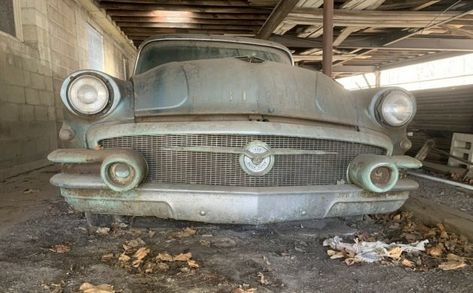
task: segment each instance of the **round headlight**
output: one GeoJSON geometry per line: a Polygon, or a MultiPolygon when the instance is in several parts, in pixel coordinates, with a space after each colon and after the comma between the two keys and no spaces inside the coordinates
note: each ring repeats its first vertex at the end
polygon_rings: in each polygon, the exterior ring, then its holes
{"type": "Polygon", "coordinates": [[[68,100],[72,108],[76,111],[82,114],[92,115],[99,113],[105,109],[109,102],[110,97],[110,93],[104,81],[98,77],[91,75],[82,75],[73,80],[69,86],[67,94],[68,100]]]}
{"type": "Polygon", "coordinates": [[[416,109],[416,105],[414,97],[408,93],[400,90],[395,90],[388,93],[382,100],[378,109],[380,113],[382,120],[387,124],[391,126],[402,126],[406,124],[411,121],[415,113],[416,109]]]}

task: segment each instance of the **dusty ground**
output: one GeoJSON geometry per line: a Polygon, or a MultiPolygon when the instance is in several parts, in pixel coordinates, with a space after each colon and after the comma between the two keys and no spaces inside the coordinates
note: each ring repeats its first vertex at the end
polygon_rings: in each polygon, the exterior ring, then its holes
{"type": "Polygon", "coordinates": [[[437,182],[435,182],[425,179],[416,177],[412,178],[420,184],[420,188],[412,195],[417,196],[429,199],[437,203],[445,205],[462,211],[473,215],[473,191],[465,190],[465,189],[437,182]]]}
{"type": "MultiPolygon", "coordinates": [[[[415,271],[394,264],[357,264],[349,267],[341,261],[329,259],[321,242],[329,235],[349,235],[355,232],[366,231],[373,235],[387,228],[369,218],[335,219],[254,227],[248,226],[222,226],[166,221],[155,222],[152,229],[141,229],[138,222],[131,228],[117,229],[106,235],[99,235],[87,229],[86,221],[81,214],[71,211],[55,190],[47,184],[54,169],[46,168],[1,182],[0,199],[0,292],[77,292],[83,282],[112,284],[118,292],[230,292],[239,286],[247,288],[257,288],[257,292],[465,292],[473,292],[473,271],[470,266],[465,269],[453,271],[430,270],[426,272],[415,271]],[[102,256],[109,253],[119,254],[123,251],[122,243],[140,237],[153,252],[168,252],[172,254],[191,251],[200,268],[184,272],[175,266],[165,272],[141,273],[118,266],[115,262],[105,262],[101,260],[102,256]],[[189,225],[197,231],[196,235],[179,239],[171,236],[189,225]],[[56,244],[64,244],[72,249],[64,254],[49,251],[56,244]],[[262,285],[258,273],[263,274],[268,284],[262,285]]],[[[437,187],[431,189],[424,187],[422,192],[437,192],[437,187]]]]}

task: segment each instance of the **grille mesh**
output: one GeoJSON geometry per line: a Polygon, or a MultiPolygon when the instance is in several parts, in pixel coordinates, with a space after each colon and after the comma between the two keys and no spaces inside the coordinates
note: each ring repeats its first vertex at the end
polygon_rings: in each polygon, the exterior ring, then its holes
{"type": "Polygon", "coordinates": [[[292,186],[325,185],[336,184],[338,180],[346,179],[346,170],[350,161],[360,154],[384,154],[385,150],[379,147],[356,143],[331,140],[278,136],[228,135],[200,135],[166,135],[160,136],[146,135],[117,137],[105,139],[99,142],[105,149],[132,149],[141,153],[148,163],[149,172],[145,182],[173,184],[194,184],[228,186],[261,187],[292,186]],[[315,155],[311,154],[297,155],[276,155],[274,165],[271,171],[263,176],[251,176],[245,173],[240,166],[238,154],[196,152],[171,150],[166,150],[162,148],[207,146],[220,147],[243,147],[253,140],[259,140],[265,142],[272,148],[285,148],[301,150],[321,150],[339,153],[335,155],[315,155]]]}

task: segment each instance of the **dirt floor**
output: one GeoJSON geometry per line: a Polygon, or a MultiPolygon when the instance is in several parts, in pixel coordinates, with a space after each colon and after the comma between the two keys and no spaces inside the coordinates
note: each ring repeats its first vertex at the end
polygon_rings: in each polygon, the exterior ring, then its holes
{"type": "MultiPolygon", "coordinates": [[[[445,271],[435,268],[425,270],[408,268],[391,262],[370,264],[356,264],[349,266],[342,260],[329,258],[321,242],[327,237],[336,235],[352,239],[354,234],[362,233],[384,237],[389,229],[398,229],[390,223],[384,223],[370,217],[360,217],[348,219],[332,219],[260,226],[223,226],[171,221],[154,221],[151,228],[140,228],[144,223],[138,221],[130,227],[116,227],[109,231],[97,231],[89,229],[82,214],[72,211],[48,182],[55,168],[49,167],[9,179],[0,184],[0,292],[77,292],[84,282],[95,284],[111,284],[117,292],[251,292],[259,292],[473,292],[473,270],[470,262],[467,267],[459,270],[445,271]],[[192,262],[167,261],[147,268],[138,261],[136,269],[130,262],[117,262],[125,249],[133,249],[137,245],[149,249],[147,260],[151,256],[163,259],[180,254],[192,262]]],[[[442,192],[436,186],[432,189],[424,186],[421,192],[442,192]]],[[[136,255],[128,254],[136,260],[136,255]]]]}
{"type": "Polygon", "coordinates": [[[452,186],[442,183],[438,182],[434,182],[426,179],[416,177],[412,178],[420,184],[420,188],[414,194],[414,196],[419,196],[450,207],[473,215],[473,192],[459,187],[452,186]]]}

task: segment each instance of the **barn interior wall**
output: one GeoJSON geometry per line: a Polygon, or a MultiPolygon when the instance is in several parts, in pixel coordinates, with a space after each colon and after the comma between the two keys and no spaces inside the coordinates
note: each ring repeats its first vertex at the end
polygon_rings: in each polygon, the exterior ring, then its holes
{"type": "Polygon", "coordinates": [[[20,11],[16,13],[21,20],[20,34],[15,37],[0,31],[0,175],[0,179],[20,173],[47,164],[46,155],[58,146],[57,134],[63,118],[63,109],[59,94],[62,81],[66,75],[77,69],[88,68],[87,24],[91,25],[103,35],[104,61],[104,71],[116,77],[124,78],[123,59],[131,63],[137,53],[121,46],[108,35],[107,31],[94,21],[94,17],[79,2],[72,0],[17,0],[20,11]]]}

